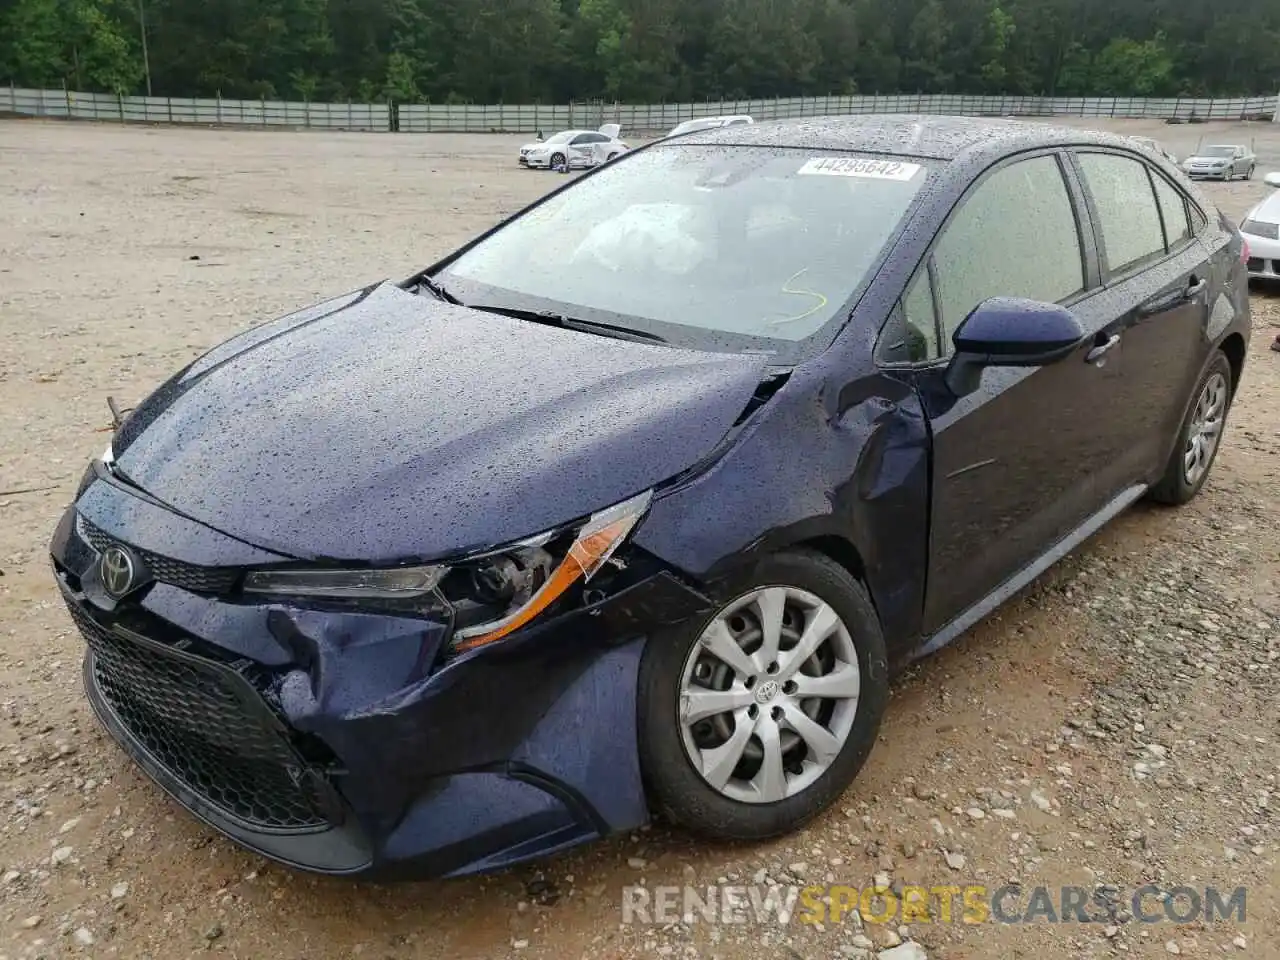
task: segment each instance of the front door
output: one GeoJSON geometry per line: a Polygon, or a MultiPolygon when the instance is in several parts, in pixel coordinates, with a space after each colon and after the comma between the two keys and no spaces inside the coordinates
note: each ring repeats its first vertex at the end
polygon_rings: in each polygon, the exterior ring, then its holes
{"type": "Polygon", "coordinates": [[[936,322],[941,361],[951,354],[952,335],[976,305],[993,296],[1010,296],[1063,304],[1074,312],[1089,335],[1073,355],[1043,368],[993,368],[985,371],[977,392],[957,400],[943,384],[944,362],[934,366],[919,380],[933,435],[931,542],[923,630],[932,632],[990,593],[1103,506],[1124,484],[1116,459],[1123,441],[1112,413],[1121,389],[1118,373],[1124,349],[1115,332],[1120,320],[1098,289],[1091,231],[1086,235],[1083,199],[1065,175],[1067,156],[1052,152],[1017,159],[988,172],[965,196],[944,227],[916,284],[928,284],[934,296],[907,295],[905,309],[932,312],[933,316],[907,318],[910,327],[921,330],[936,322]]]}

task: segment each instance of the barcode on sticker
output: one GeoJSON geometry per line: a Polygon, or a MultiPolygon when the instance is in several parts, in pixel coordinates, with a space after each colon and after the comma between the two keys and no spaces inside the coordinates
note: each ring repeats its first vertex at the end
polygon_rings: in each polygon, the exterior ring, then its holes
{"type": "Polygon", "coordinates": [[[801,175],[828,175],[906,181],[910,180],[921,168],[919,164],[889,160],[830,157],[808,159],[797,172],[801,175]]]}

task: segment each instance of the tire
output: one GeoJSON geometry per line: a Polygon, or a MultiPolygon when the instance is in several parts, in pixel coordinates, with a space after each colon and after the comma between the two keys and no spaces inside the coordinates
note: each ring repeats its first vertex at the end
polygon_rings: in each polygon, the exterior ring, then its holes
{"type": "Polygon", "coordinates": [[[553,154],[550,160],[550,168],[554,169],[559,165],[566,165],[567,163],[565,155],[558,152],[553,154]]]}
{"type": "Polygon", "coordinates": [[[665,818],[703,836],[721,840],[760,840],[791,832],[830,806],[857,776],[875,744],[888,696],[888,673],[884,642],[878,618],[865,588],[841,566],[821,553],[799,550],[765,556],[719,585],[715,595],[728,599],[712,615],[652,637],[640,665],[638,719],[640,762],[652,806],[665,818]],[[748,689],[743,675],[709,653],[701,638],[719,623],[728,631],[746,623],[737,640],[731,632],[719,633],[739,653],[760,647],[760,609],[753,602],[739,610],[734,606],[766,586],[775,600],[787,589],[786,605],[776,607],[783,624],[777,674],[756,665],[756,683],[748,689]],[[788,652],[794,650],[800,630],[822,614],[823,606],[837,618],[831,632],[795,676],[810,684],[817,669],[854,682],[856,699],[792,698],[788,652]],[[733,692],[742,699],[734,711],[708,716],[687,729],[681,715],[685,683],[694,691],[706,691],[698,676],[705,671],[719,671],[709,677],[722,687],[733,677],[733,692]],[[714,787],[690,757],[704,749],[694,737],[710,735],[709,748],[727,745],[716,738],[739,731],[739,722],[752,724],[739,765],[721,764],[729,784],[714,787]],[[766,776],[760,729],[778,732],[779,752],[791,769],[778,765],[776,778],[766,776]],[[803,739],[786,719],[778,725],[777,717],[796,716],[808,732],[803,739]],[[849,680],[849,666],[856,659],[857,681],[849,680]],[[825,756],[809,745],[812,740],[831,752],[825,756]],[[750,774],[766,788],[760,790],[745,780],[750,774]],[[805,612],[804,604],[819,603],[805,612]],[[818,736],[824,730],[835,739],[818,736]]]}
{"type": "Polygon", "coordinates": [[[611,162],[616,159],[619,154],[615,152],[607,155],[605,163],[611,162]]]}
{"type": "Polygon", "coordinates": [[[1226,356],[1217,350],[1197,381],[1188,409],[1180,426],[1177,439],[1162,477],[1149,492],[1148,497],[1156,502],[1172,505],[1183,505],[1196,496],[1208,478],[1220,447],[1234,392],[1231,368],[1226,356]],[[1190,471],[1187,464],[1193,439],[1199,433],[1207,403],[1212,403],[1211,394],[1220,395],[1220,409],[1208,419],[1212,422],[1216,418],[1217,430],[1213,437],[1211,449],[1196,460],[1198,471],[1190,471]]]}
{"type": "Polygon", "coordinates": [[[1250,166],[1247,170],[1244,177],[1245,181],[1251,181],[1253,178],[1255,170],[1255,166],[1250,166]]]}

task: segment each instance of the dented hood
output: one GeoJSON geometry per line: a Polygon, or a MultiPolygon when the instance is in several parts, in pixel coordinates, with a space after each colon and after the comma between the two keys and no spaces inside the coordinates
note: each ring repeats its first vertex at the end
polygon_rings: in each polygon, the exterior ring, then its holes
{"type": "Polygon", "coordinates": [[[233,537],[288,555],[376,562],[434,558],[512,541],[582,517],[670,478],[708,455],[736,421],[764,373],[764,358],[692,351],[614,339],[468,310],[384,283],[248,331],[209,352],[144,400],[121,429],[114,444],[118,472],[154,498],[233,537]]]}

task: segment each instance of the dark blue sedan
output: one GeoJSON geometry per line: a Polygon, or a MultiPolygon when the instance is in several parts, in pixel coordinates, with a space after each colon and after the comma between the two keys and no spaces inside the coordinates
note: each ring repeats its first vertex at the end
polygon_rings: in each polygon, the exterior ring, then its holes
{"type": "Polygon", "coordinates": [[[339,874],[455,875],[505,866],[642,824],[653,810],[710,838],[761,839],[795,829],[846,791],[873,748],[894,670],[948,643],[1140,497],[1181,505],[1205,484],[1244,365],[1250,322],[1241,235],[1174,166],[1118,137],[996,120],[878,117],[742,125],[665,139],[565,185],[414,278],[370,286],[240,334],[178,372],[125,418],[57,528],[50,551],[59,588],[88,644],[84,689],[102,724],[147,773],[194,814],[246,847],[301,868],[339,874]]]}

